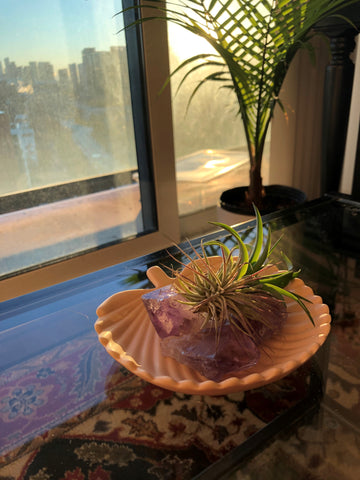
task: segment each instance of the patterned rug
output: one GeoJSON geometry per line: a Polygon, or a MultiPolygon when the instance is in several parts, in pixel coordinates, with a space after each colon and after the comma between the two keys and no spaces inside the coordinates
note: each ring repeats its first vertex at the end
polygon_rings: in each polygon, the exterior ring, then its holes
{"type": "Polygon", "coordinates": [[[148,384],[130,373],[111,359],[99,343],[95,334],[91,333],[81,338],[55,348],[23,364],[21,368],[9,369],[1,376],[0,393],[0,479],[58,480],[107,479],[145,479],[190,479],[239,445],[256,436],[266,425],[302,402],[309,390],[309,365],[302,367],[303,375],[294,374],[281,381],[260,389],[225,396],[215,397],[179,394],[148,384]]]}
{"type": "Polygon", "coordinates": [[[331,337],[319,353],[322,357],[321,363],[328,366],[324,399],[320,409],[309,424],[302,422],[290,434],[285,431],[272,440],[271,445],[265,445],[263,451],[245,462],[226,479],[229,480],[257,480],[262,477],[271,480],[285,479],[290,480],[358,480],[360,476],[360,307],[360,290],[359,273],[356,268],[357,264],[352,259],[347,266],[349,271],[346,291],[339,291],[335,296],[332,331],[331,337]]]}
{"type": "Polygon", "coordinates": [[[144,382],[115,363],[98,341],[94,331],[26,361],[17,369],[9,368],[0,377],[0,480],[115,480],[119,479],[182,480],[197,478],[221,478],[200,474],[210,465],[225,457],[231,461],[240,461],[246,452],[241,468],[225,477],[234,480],[282,479],[291,480],[347,479],[357,480],[360,476],[360,295],[352,295],[357,301],[349,306],[339,292],[336,304],[342,307],[335,312],[331,336],[316,356],[299,370],[280,381],[258,389],[225,396],[213,397],[174,393],[144,382]],[[322,369],[326,388],[321,408],[316,408],[322,392],[318,374],[322,369]]]}

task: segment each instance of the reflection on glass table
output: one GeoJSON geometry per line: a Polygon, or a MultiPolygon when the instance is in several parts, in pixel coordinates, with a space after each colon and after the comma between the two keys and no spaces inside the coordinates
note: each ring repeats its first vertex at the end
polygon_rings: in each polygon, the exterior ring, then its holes
{"type": "MultiPolygon", "coordinates": [[[[280,238],[284,249],[297,267],[301,267],[301,278],[319,294],[330,308],[333,324],[327,341],[309,361],[281,380],[256,389],[217,396],[191,395],[173,392],[146,382],[125,369],[110,357],[98,340],[94,327],[97,306],[112,294],[124,290],[152,287],[145,274],[148,267],[159,264],[169,265],[173,262],[166,251],[160,251],[2,304],[0,308],[0,478],[25,479],[35,478],[54,479],[207,479],[256,480],[260,478],[275,479],[357,479],[360,469],[360,345],[359,338],[360,268],[360,205],[346,199],[329,196],[299,207],[264,217],[273,230],[274,239],[280,238]]],[[[249,222],[236,228],[247,238],[252,238],[254,222],[249,222]]],[[[207,238],[224,240],[224,234],[218,231],[207,238]]]]}

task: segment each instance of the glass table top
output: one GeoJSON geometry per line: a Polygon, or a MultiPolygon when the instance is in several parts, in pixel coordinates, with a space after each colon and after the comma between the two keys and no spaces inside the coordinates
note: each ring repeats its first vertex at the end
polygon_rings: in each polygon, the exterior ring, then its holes
{"type": "MultiPolygon", "coordinates": [[[[345,198],[328,196],[299,207],[263,217],[296,267],[301,267],[301,277],[328,305],[333,319],[330,335],[313,358],[282,380],[257,389],[220,396],[191,395],[172,392],[146,382],[129,372],[111,358],[100,343],[94,328],[97,306],[117,291],[152,287],[145,274],[148,267],[159,264],[171,265],[173,261],[167,251],[161,251],[40,291],[2,303],[0,307],[0,479],[221,479],[241,480],[274,479],[359,479],[360,463],[360,205],[345,198]]],[[[249,222],[235,227],[245,238],[252,239],[254,222],[249,222]]],[[[206,238],[224,239],[224,232],[218,232],[206,238]]],[[[199,239],[192,244],[199,247],[199,239]]]]}

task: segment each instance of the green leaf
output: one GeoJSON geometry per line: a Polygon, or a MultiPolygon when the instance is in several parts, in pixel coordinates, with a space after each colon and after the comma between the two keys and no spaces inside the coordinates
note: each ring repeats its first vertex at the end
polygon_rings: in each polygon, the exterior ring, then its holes
{"type": "Polygon", "coordinates": [[[275,285],[273,285],[269,283],[264,283],[263,286],[264,287],[270,291],[273,291],[281,295],[281,296],[285,296],[297,302],[305,312],[314,326],[315,326],[315,324],[311,314],[309,310],[306,306],[301,297],[289,291],[275,285]]]}
{"type": "Polygon", "coordinates": [[[263,249],[261,254],[258,259],[256,263],[252,265],[252,272],[256,272],[264,265],[270,254],[271,248],[271,231],[269,228],[266,243],[263,249]]]}
{"type": "Polygon", "coordinates": [[[256,215],[256,239],[253,248],[252,252],[250,255],[249,261],[252,267],[257,262],[260,256],[262,250],[263,242],[263,225],[261,216],[259,211],[257,207],[253,203],[253,207],[256,215]]]}
{"type": "Polygon", "coordinates": [[[242,265],[239,272],[238,278],[242,277],[246,274],[248,267],[249,258],[248,253],[246,246],[237,232],[231,227],[230,226],[223,223],[217,222],[209,222],[209,223],[222,228],[230,233],[237,241],[237,242],[239,249],[239,261],[241,261],[242,265]]]}
{"type": "Polygon", "coordinates": [[[213,240],[214,241],[209,241],[204,243],[204,246],[209,246],[214,245],[220,247],[225,253],[225,258],[227,258],[231,256],[231,252],[229,248],[223,243],[219,241],[213,240]]]}
{"type": "MultiPolygon", "coordinates": [[[[210,75],[206,72],[193,93],[194,96],[206,82],[221,82],[233,90],[237,98],[238,110],[243,122],[251,165],[260,165],[266,137],[276,104],[282,105],[279,93],[292,60],[299,49],[304,48],[308,50],[313,60],[315,52],[310,40],[314,37],[313,26],[329,16],[337,16],[343,19],[342,9],[355,4],[360,0],[279,0],[275,1],[233,0],[189,0],[180,2],[180,6],[172,3],[158,0],[143,0],[142,5],[135,5],[124,10],[136,9],[141,11],[144,6],[154,14],[149,17],[143,17],[126,27],[137,26],[142,22],[156,19],[171,22],[204,39],[216,50],[216,62],[224,64],[226,74],[214,73],[210,75]]],[[[190,75],[186,72],[180,84],[190,75]]],[[[348,18],[349,26],[354,26],[348,18]]],[[[177,72],[184,71],[181,67],[177,72]]]]}
{"type": "Polygon", "coordinates": [[[259,283],[264,284],[269,284],[283,288],[287,286],[291,280],[298,276],[298,275],[300,271],[295,272],[291,271],[285,271],[287,272],[282,272],[271,275],[269,275],[259,278],[259,283]]]}
{"type": "Polygon", "coordinates": [[[288,257],[284,252],[281,252],[281,255],[286,265],[288,270],[292,270],[293,269],[293,265],[291,261],[288,257]]]}

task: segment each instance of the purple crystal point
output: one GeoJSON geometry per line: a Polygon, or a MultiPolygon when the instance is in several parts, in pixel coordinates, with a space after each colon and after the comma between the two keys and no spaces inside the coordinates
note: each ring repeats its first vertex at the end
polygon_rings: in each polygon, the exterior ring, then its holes
{"type": "Polygon", "coordinates": [[[209,379],[216,381],[220,381],[228,377],[236,375],[242,370],[256,364],[259,358],[260,353],[254,342],[246,335],[236,330],[228,324],[222,327],[221,333],[218,342],[214,331],[209,329],[204,329],[197,332],[179,336],[170,336],[163,339],[161,343],[161,347],[163,355],[173,357],[178,361],[196,370],[209,379]]]}
{"type": "Polygon", "coordinates": [[[201,329],[204,319],[203,314],[193,312],[190,306],[183,303],[184,299],[177,292],[173,286],[169,285],[142,295],[142,299],[161,342],[162,355],[169,356],[186,365],[193,368],[206,377],[215,381],[219,381],[257,363],[259,356],[259,350],[255,344],[249,337],[227,323],[223,325],[218,341],[213,329],[201,329]]]}
{"type": "Polygon", "coordinates": [[[251,324],[254,331],[254,337],[257,344],[260,344],[275,334],[279,333],[283,326],[287,318],[287,308],[284,300],[262,290],[258,290],[246,296],[251,298],[251,304],[245,301],[244,308],[244,315],[251,324]]]}
{"type": "Polygon", "coordinates": [[[166,286],[142,295],[142,299],[152,322],[160,339],[172,335],[180,335],[185,334],[195,329],[200,329],[203,320],[201,316],[193,312],[190,306],[180,302],[186,301],[177,292],[171,284],[166,286]]]}

